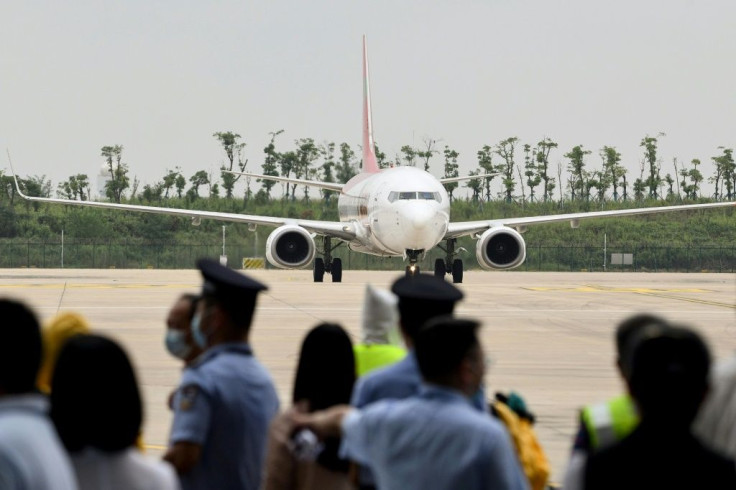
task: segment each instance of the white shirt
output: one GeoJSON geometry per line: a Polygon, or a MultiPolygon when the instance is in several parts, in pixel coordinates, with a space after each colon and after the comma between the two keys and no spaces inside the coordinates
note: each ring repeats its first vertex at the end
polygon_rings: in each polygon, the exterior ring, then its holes
{"type": "Polygon", "coordinates": [[[48,401],[45,396],[37,394],[25,394],[21,395],[7,395],[0,397],[0,489],[27,490],[77,490],[77,485],[69,459],[48,416],[48,401]]]}
{"type": "Polygon", "coordinates": [[[165,462],[147,458],[134,448],[130,448],[119,452],[108,453],[92,448],[88,448],[72,455],[72,462],[79,484],[79,490],[112,490],[116,489],[135,490],[180,490],[179,482],[172,466],[165,462]]]}

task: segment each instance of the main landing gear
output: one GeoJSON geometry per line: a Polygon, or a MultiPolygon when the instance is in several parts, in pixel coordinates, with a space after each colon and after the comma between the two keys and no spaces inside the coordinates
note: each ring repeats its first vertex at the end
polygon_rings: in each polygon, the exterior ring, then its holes
{"type": "Polygon", "coordinates": [[[331,246],[331,237],[325,236],[323,240],[322,254],[325,258],[315,258],[313,266],[313,276],[314,282],[323,282],[325,273],[331,274],[332,278],[332,282],[341,282],[342,278],[342,262],[340,258],[332,258],[331,252],[339,246],[341,242],[334,246],[331,246]]]}
{"type": "Polygon", "coordinates": [[[459,253],[455,250],[456,238],[446,239],[446,247],[439,246],[446,254],[445,259],[439,258],[435,260],[434,271],[435,277],[444,278],[445,274],[452,274],[453,283],[462,283],[463,277],[463,262],[461,259],[453,258],[459,253]]]}

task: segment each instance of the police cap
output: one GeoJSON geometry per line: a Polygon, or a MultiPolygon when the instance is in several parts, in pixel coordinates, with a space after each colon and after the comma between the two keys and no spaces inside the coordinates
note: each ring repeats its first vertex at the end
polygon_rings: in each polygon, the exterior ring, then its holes
{"type": "Polygon", "coordinates": [[[454,303],[463,298],[463,293],[453,285],[443,279],[427,274],[404,275],[394,282],[392,286],[391,291],[398,296],[400,300],[416,300],[424,302],[432,301],[447,302],[454,303]]]}
{"type": "Polygon", "coordinates": [[[199,259],[196,264],[203,277],[202,295],[207,296],[214,297],[220,300],[228,301],[246,300],[250,298],[255,298],[258,292],[268,289],[266,285],[233,270],[212,259],[199,259]]]}

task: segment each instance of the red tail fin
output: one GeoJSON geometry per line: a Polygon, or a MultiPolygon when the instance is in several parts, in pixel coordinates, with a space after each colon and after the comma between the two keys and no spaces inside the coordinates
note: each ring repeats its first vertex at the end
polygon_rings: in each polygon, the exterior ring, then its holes
{"type": "Polygon", "coordinates": [[[366,39],[363,35],[363,87],[364,91],[363,110],[363,149],[362,172],[371,173],[375,173],[379,171],[375,150],[373,136],[370,96],[370,88],[368,64],[366,39]]]}

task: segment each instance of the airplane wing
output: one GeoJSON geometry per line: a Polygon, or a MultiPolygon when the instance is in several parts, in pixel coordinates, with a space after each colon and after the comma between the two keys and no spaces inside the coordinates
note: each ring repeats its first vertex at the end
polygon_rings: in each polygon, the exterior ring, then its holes
{"type": "Polygon", "coordinates": [[[316,187],[338,192],[342,191],[344,184],[317,181],[284,177],[250,173],[244,172],[239,172],[224,170],[224,172],[237,175],[281,182],[316,187]]]}
{"type": "Polygon", "coordinates": [[[449,183],[477,179],[486,178],[490,178],[503,174],[499,173],[491,173],[493,174],[471,175],[464,176],[458,177],[454,177],[438,179],[440,183],[444,184],[449,183]]]}
{"type": "Polygon", "coordinates": [[[719,202],[714,203],[668,206],[638,208],[618,210],[586,212],[530,217],[504,218],[489,220],[470,221],[450,223],[445,235],[445,239],[480,233],[490,228],[498,226],[505,226],[515,228],[521,228],[531,225],[556,222],[570,221],[572,227],[577,227],[580,220],[595,218],[601,218],[640,215],[724,207],[736,207],[736,202],[719,202]]]}
{"type": "Polygon", "coordinates": [[[302,227],[311,233],[330,236],[349,241],[355,238],[356,234],[354,223],[310,220],[264,216],[260,216],[231,213],[138,205],[112,203],[93,201],[83,201],[27,196],[21,190],[11,163],[11,169],[14,178],[16,190],[21,197],[30,201],[121,210],[186,217],[196,220],[206,218],[222,221],[276,227],[288,224],[294,224],[302,227]]]}

